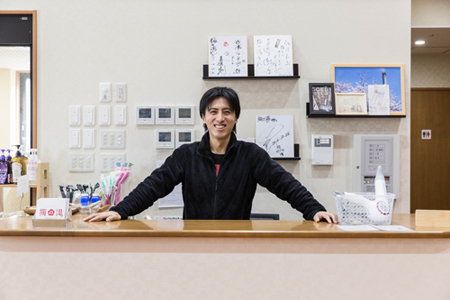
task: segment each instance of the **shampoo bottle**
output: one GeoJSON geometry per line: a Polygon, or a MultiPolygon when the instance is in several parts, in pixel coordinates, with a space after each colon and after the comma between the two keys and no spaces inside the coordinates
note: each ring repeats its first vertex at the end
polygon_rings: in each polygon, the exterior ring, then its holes
{"type": "Polygon", "coordinates": [[[22,155],[20,151],[20,145],[15,145],[13,146],[17,148],[15,155],[12,159],[12,179],[13,183],[17,183],[20,176],[24,175],[23,170],[23,162],[22,155]]]}
{"type": "Polygon", "coordinates": [[[18,182],[18,178],[22,176],[21,174],[22,170],[22,164],[20,162],[14,161],[12,164],[12,173],[13,183],[17,183],[18,182]]]}
{"type": "MultiPolygon", "coordinates": [[[[20,151],[20,145],[13,145],[13,147],[17,147],[16,152],[13,158],[12,159],[12,166],[14,166],[14,163],[18,163],[22,165],[22,155],[20,151]]],[[[19,175],[23,175],[22,172],[22,167],[21,169],[21,174],[19,175]]],[[[14,176],[16,175],[13,175],[13,183],[14,181],[14,176]]],[[[16,180],[15,182],[17,182],[16,180]]],[[[14,167],[13,168],[14,170],[14,167]]]]}
{"type": "Polygon", "coordinates": [[[13,182],[12,179],[12,158],[10,154],[10,151],[12,150],[7,149],[8,154],[6,158],[6,160],[8,168],[7,179],[7,183],[10,184],[13,182]]]}
{"type": "Polygon", "coordinates": [[[5,150],[1,148],[2,154],[0,157],[0,184],[5,184],[7,183],[8,171],[8,166],[4,153],[5,150]]]}
{"type": "Polygon", "coordinates": [[[27,165],[27,173],[29,177],[29,184],[36,184],[37,182],[37,172],[38,162],[37,149],[31,149],[31,154],[29,157],[27,165]]]}
{"type": "MultiPolygon", "coordinates": [[[[25,155],[27,154],[24,148],[22,148],[21,151],[21,155],[22,161],[21,159],[22,169],[22,175],[24,175],[28,174],[27,171],[28,161],[28,157],[25,155]]],[[[29,152],[28,155],[29,157],[29,152]]]]}

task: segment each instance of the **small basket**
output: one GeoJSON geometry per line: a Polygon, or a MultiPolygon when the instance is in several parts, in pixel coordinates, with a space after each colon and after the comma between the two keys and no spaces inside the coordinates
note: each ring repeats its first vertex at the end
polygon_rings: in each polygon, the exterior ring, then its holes
{"type": "Polygon", "coordinates": [[[373,193],[345,193],[341,194],[335,195],[338,216],[340,224],[349,225],[373,224],[374,225],[387,225],[391,224],[393,205],[395,195],[389,193],[385,196],[376,195],[373,193]]]}

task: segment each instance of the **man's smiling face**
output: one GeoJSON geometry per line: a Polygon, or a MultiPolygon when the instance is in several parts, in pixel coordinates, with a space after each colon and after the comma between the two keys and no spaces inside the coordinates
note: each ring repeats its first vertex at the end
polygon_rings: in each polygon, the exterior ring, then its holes
{"type": "Polygon", "coordinates": [[[212,101],[202,117],[203,122],[207,127],[210,134],[210,139],[216,139],[217,141],[221,141],[229,139],[234,126],[237,122],[237,119],[235,113],[231,108],[231,107],[226,99],[222,97],[218,97],[212,101]]]}

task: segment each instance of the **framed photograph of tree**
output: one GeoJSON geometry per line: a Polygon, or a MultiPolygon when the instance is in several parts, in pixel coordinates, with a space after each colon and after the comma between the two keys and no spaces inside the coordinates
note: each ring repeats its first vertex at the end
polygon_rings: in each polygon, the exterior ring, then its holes
{"type": "Polygon", "coordinates": [[[333,83],[309,83],[310,112],[310,114],[328,114],[335,115],[335,92],[333,83]]]}
{"type": "Polygon", "coordinates": [[[332,64],[332,81],[335,86],[335,90],[336,94],[362,93],[366,94],[368,113],[373,114],[406,115],[405,104],[404,69],[404,65],[360,64],[332,64]],[[373,90],[378,91],[384,91],[388,93],[389,109],[386,104],[387,98],[374,95],[373,90]],[[378,106],[377,101],[382,101],[378,106]],[[382,84],[386,88],[380,88],[382,84]],[[369,109],[372,108],[372,113],[369,109]]]}

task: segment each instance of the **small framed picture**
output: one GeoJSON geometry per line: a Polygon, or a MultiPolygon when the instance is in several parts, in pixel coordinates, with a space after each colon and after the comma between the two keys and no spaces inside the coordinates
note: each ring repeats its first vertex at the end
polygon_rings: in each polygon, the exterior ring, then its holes
{"type": "Polygon", "coordinates": [[[367,115],[367,110],[366,93],[337,93],[336,96],[336,115],[367,115]]]}
{"type": "Polygon", "coordinates": [[[330,114],[335,115],[335,98],[334,83],[309,83],[310,105],[310,114],[330,114]]]}
{"type": "Polygon", "coordinates": [[[405,94],[404,65],[380,64],[332,64],[332,81],[335,85],[336,94],[345,93],[366,93],[366,100],[368,103],[368,111],[370,115],[399,115],[406,116],[405,102],[406,102],[405,94]]]}

